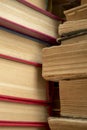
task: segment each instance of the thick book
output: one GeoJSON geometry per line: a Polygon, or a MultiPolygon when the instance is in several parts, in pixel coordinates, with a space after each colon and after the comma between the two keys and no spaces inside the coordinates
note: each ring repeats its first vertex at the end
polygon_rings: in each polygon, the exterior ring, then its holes
{"type": "Polygon", "coordinates": [[[62,118],[52,118],[51,116],[48,120],[49,124],[51,130],[87,130],[87,120],[81,119],[65,118],[60,117],[62,118]]]}
{"type": "Polygon", "coordinates": [[[28,2],[34,6],[36,6],[38,8],[45,10],[47,10],[48,2],[48,0],[26,0],[24,1],[28,2]]]}
{"type": "Polygon", "coordinates": [[[80,30],[71,32],[64,34],[65,35],[60,38],[57,38],[57,42],[64,45],[65,44],[71,44],[75,43],[73,44],[80,42],[81,41],[82,43],[85,39],[87,42],[87,29],[82,29],[84,30],[80,30]]]}
{"type": "MultiPolygon", "coordinates": [[[[74,20],[87,19],[87,4],[83,4],[83,5],[78,6],[68,10],[64,11],[65,17],[66,15],[66,20],[70,21],[74,20]]],[[[85,0],[85,1],[86,1],[87,0],[85,0]]]]}
{"type": "Polygon", "coordinates": [[[61,116],[74,117],[87,118],[87,92],[86,94],[87,90],[87,79],[78,79],[76,80],[61,80],[59,83],[59,88],[60,98],[61,112],[61,116]]]}
{"type": "Polygon", "coordinates": [[[4,28],[0,28],[1,29],[0,32],[0,95],[14,96],[17,97],[28,98],[32,99],[41,100],[47,101],[47,89],[48,83],[42,77],[42,69],[41,65],[42,61],[42,56],[41,52],[44,47],[48,45],[38,40],[36,40],[33,38],[28,37],[4,28]]]}
{"type": "Polygon", "coordinates": [[[41,40],[39,40],[35,38],[30,37],[26,35],[24,35],[20,33],[18,33],[9,29],[2,27],[0,27],[0,53],[6,55],[18,58],[24,60],[34,62],[40,64],[42,64],[42,49],[50,45],[45,42],[41,40]]]}
{"type": "Polygon", "coordinates": [[[44,12],[45,11],[40,11],[39,9],[39,11],[35,8],[32,7],[29,3],[24,0],[2,0],[4,1],[0,1],[0,25],[7,27],[22,33],[35,37],[48,42],[52,43],[56,43],[56,39],[58,35],[57,28],[59,24],[59,23],[63,20],[53,15],[46,11],[44,12]]]}
{"type": "Polygon", "coordinates": [[[47,80],[53,81],[57,81],[57,82],[62,79],[71,79],[82,78],[87,77],[87,41],[82,41],[84,42],[80,42],[73,44],[75,43],[71,44],[63,45],[50,47],[48,48],[44,48],[43,51],[43,64],[42,73],[43,77],[47,80]]]}
{"type": "Polygon", "coordinates": [[[45,105],[40,105],[32,103],[28,104],[27,102],[27,104],[25,103],[14,101],[15,102],[2,100],[0,102],[0,123],[1,121],[6,122],[11,122],[9,121],[14,122],[25,122],[23,123],[28,122],[33,122],[44,123],[42,122],[46,123],[47,122],[48,114],[49,116],[48,111],[48,107],[44,106],[45,105]]]}
{"type": "Polygon", "coordinates": [[[65,34],[70,32],[82,30],[87,29],[87,19],[81,19],[83,20],[78,20],[74,21],[76,20],[72,21],[67,21],[62,24],[59,25],[58,30],[60,37],[61,35],[65,35],[65,34]]]}

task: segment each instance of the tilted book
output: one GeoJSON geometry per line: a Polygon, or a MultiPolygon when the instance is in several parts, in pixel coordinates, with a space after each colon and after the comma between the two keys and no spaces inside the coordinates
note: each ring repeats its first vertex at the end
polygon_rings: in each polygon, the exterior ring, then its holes
{"type": "Polygon", "coordinates": [[[29,3],[30,2],[27,2],[23,0],[2,0],[4,1],[0,1],[0,25],[7,27],[22,33],[35,37],[48,42],[52,43],[56,43],[56,39],[58,35],[57,28],[59,24],[59,23],[63,20],[53,15],[46,11],[45,12],[43,11],[38,11],[37,9],[32,7],[29,3]]]}
{"type": "Polygon", "coordinates": [[[71,44],[56,46],[45,48],[43,50],[43,64],[42,73],[43,77],[47,80],[53,81],[57,81],[57,82],[62,79],[72,79],[83,78],[87,77],[87,41],[83,40],[85,41],[71,44]]]}
{"type": "Polygon", "coordinates": [[[61,114],[62,116],[73,117],[87,118],[87,92],[86,94],[87,90],[87,79],[78,79],[76,80],[63,80],[59,81],[59,90],[60,96],[61,114]]]}
{"type": "Polygon", "coordinates": [[[17,97],[28,98],[32,99],[39,100],[47,101],[47,89],[48,83],[42,77],[42,70],[41,66],[42,60],[42,56],[41,52],[43,47],[47,46],[47,44],[38,40],[20,34],[4,28],[0,28],[1,29],[0,32],[0,95],[14,96],[17,97]]]}
{"type": "Polygon", "coordinates": [[[48,120],[50,128],[52,129],[50,130],[87,130],[87,120],[81,119],[65,118],[51,118],[51,116],[48,120]]]}

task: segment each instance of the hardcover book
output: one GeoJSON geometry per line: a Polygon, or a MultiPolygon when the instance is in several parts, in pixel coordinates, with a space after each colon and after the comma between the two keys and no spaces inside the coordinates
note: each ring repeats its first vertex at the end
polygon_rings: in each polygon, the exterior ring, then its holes
{"type": "Polygon", "coordinates": [[[47,122],[48,114],[48,107],[47,107],[43,105],[33,104],[29,104],[21,103],[14,101],[16,102],[4,101],[6,100],[2,101],[1,99],[0,104],[0,121],[1,121],[5,122],[3,121],[11,122],[9,121],[14,122],[27,122],[25,123],[29,122],[33,122],[44,123],[42,122],[46,123],[47,122]]]}
{"type": "Polygon", "coordinates": [[[32,99],[41,100],[47,101],[47,89],[48,83],[42,77],[42,69],[41,65],[42,61],[42,56],[41,52],[43,47],[47,46],[47,44],[41,41],[37,40],[33,38],[28,37],[4,28],[0,28],[1,29],[0,32],[0,95],[14,96],[17,97],[28,98],[32,99]]]}
{"type": "Polygon", "coordinates": [[[60,22],[63,21],[63,20],[53,15],[46,11],[44,12],[45,11],[41,11],[39,10],[38,12],[37,8],[32,7],[29,3],[30,2],[27,2],[23,0],[2,0],[4,1],[0,1],[0,23],[1,25],[12,29],[25,34],[35,37],[48,42],[52,43],[56,43],[56,39],[58,35],[57,30],[57,28],[60,22]]]}

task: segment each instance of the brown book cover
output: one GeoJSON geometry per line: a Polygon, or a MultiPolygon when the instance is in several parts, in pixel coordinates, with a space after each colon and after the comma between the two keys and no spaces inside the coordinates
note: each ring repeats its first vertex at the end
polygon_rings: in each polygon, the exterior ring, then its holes
{"type": "Polygon", "coordinates": [[[87,90],[87,79],[78,79],[76,80],[61,80],[59,83],[59,88],[60,98],[61,114],[62,116],[73,117],[87,118],[87,92],[86,94],[87,90]]]}
{"type": "Polygon", "coordinates": [[[87,77],[87,41],[82,41],[84,42],[79,42],[75,44],[74,43],[72,44],[63,45],[50,47],[46,48],[43,49],[43,63],[42,74],[43,76],[46,80],[55,81],[57,82],[62,79],[73,79],[87,77]]]}

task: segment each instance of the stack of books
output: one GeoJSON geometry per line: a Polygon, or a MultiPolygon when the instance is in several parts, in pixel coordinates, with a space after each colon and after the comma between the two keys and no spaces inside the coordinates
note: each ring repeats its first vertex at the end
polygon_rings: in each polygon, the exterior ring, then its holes
{"type": "Polygon", "coordinates": [[[59,41],[61,45],[60,46],[56,46],[43,49],[43,77],[47,80],[58,82],[59,82],[59,86],[60,104],[60,118],[49,118],[49,124],[51,129],[53,130],[57,129],[62,130],[60,129],[67,130],[65,129],[74,130],[72,129],[81,130],[86,130],[87,128],[87,101],[86,103],[87,98],[86,91],[87,91],[86,87],[87,83],[87,14],[86,16],[87,10],[86,12],[87,8],[85,3],[84,6],[82,4],[80,7],[76,7],[75,9],[68,10],[66,14],[67,21],[62,24],[60,24],[58,29],[60,37],[62,38],[58,38],[58,43],[59,41]],[[84,14],[84,18],[83,16],[82,14],[84,14]]]}
{"type": "Polygon", "coordinates": [[[49,85],[47,81],[42,78],[42,50],[44,47],[48,47],[51,43],[56,44],[57,30],[58,25],[63,21],[62,19],[57,17],[46,11],[44,7],[40,6],[39,5],[41,4],[46,6],[46,1],[38,0],[38,6],[36,5],[37,1],[33,4],[34,0],[33,1],[25,0],[2,0],[4,1],[0,1],[0,107],[0,129],[5,130],[20,130],[43,130],[48,129],[47,119],[49,115],[49,107],[50,107],[48,95],[48,87],[49,85]]]}

